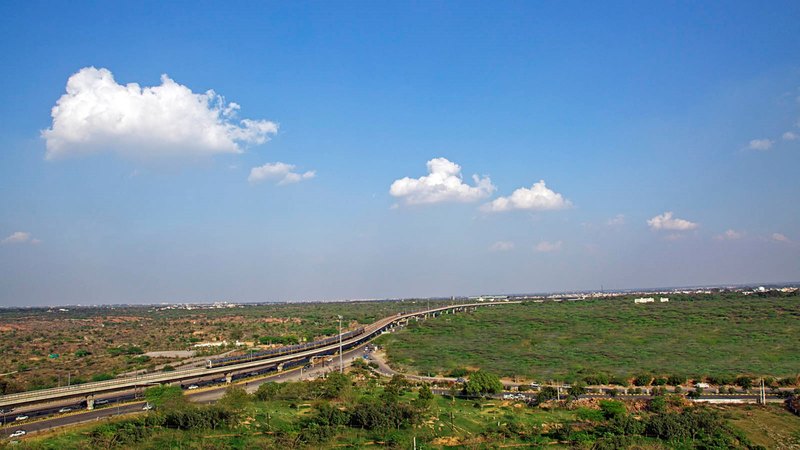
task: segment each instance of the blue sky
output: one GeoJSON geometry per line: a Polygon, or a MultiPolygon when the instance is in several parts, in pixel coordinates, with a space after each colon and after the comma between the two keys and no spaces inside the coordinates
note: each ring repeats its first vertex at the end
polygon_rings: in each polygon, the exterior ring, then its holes
{"type": "Polygon", "coordinates": [[[6,2],[0,5],[0,46],[5,62],[0,82],[0,305],[144,302],[298,300],[456,295],[800,280],[800,59],[800,5],[796,2],[655,3],[517,2],[200,2],[69,2],[6,2]]]}

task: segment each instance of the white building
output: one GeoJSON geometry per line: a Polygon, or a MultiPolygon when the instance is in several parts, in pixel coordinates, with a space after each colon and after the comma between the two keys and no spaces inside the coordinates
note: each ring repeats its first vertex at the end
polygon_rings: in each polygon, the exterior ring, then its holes
{"type": "Polygon", "coordinates": [[[639,304],[649,303],[653,303],[655,300],[654,298],[650,297],[646,298],[638,298],[634,299],[634,303],[639,304]]]}

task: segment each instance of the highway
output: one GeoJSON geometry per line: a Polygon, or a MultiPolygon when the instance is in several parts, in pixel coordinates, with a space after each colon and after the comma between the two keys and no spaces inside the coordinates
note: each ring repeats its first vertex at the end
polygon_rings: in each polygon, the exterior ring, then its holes
{"type": "MultiPolygon", "coordinates": [[[[0,397],[0,409],[6,410],[28,404],[50,402],[67,398],[84,397],[100,393],[124,390],[149,385],[171,383],[204,377],[227,376],[237,373],[255,370],[271,365],[276,365],[314,356],[334,354],[338,351],[340,344],[335,343],[326,346],[281,356],[239,363],[226,366],[210,368],[195,368],[179,371],[156,373],[77,385],[11,394],[0,397]]],[[[370,340],[401,322],[406,322],[411,319],[435,315],[451,310],[460,310],[485,306],[494,306],[512,304],[521,302],[498,302],[494,303],[477,303],[447,306],[386,317],[366,326],[364,333],[341,342],[342,348],[349,348],[370,340]]]]}
{"type": "MultiPolygon", "coordinates": [[[[144,413],[145,401],[133,399],[133,394],[105,397],[108,402],[93,410],[74,410],[65,414],[51,415],[59,409],[50,407],[26,413],[31,418],[20,423],[14,422],[17,412],[7,415],[10,421],[6,426],[0,427],[0,439],[7,439],[9,435],[18,430],[23,430],[30,434],[52,430],[57,428],[99,421],[117,416],[144,413]]],[[[239,381],[233,384],[243,387],[249,393],[255,393],[261,384],[268,382],[276,382],[297,381],[318,378],[326,372],[338,371],[338,358],[328,364],[318,364],[306,371],[302,365],[282,372],[274,372],[270,375],[246,379],[239,381]]],[[[189,400],[196,403],[212,403],[220,399],[230,385],[224,384],[218,384],[210,387],[184,392],[189,400]]],[[[351,365],[354,360],[362,357],[365,353],[366,343],[342,353],[345,368],[351,365]]]]}

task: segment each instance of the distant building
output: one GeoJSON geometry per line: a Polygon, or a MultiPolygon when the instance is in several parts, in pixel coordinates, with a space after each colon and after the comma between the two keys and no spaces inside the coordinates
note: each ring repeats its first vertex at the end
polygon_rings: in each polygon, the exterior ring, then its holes
{"type": "Polygon", "coordinates": [[[194,345],[194,347],[198,348],[209,347],[220,347],[226,345],[227,345],[227,341],[221,341],[219,342],[213,342],[199,343],[194,345]]]}
{"type": "Polygon", "coordinates": [[[655,302],[655,299],[651,297],[646,297],[648,298],[638,298],[634,299],[634,303],[637,304],[651,303],[655,302]]]}
{"type": "Polygon", "coordinates": [[[669,298],[665,297],[661,297],[660,300],[661,303],[668,302],[669,302],[669,298]]]}

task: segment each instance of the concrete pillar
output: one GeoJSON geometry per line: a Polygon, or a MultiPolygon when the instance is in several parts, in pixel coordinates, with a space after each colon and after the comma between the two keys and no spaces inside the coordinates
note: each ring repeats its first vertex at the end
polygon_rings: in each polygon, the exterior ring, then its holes
{"type": "Polygon", "coordinates": [[[95,399],[94,401],[94,396],[91,395],[86,398],[87,404],[87,410],[92,410],[94,409],[94,405],[95,399]]]}
{"type": "Polygon", "coordinates": [[[279,365],[278,363],[277,370],[278,372],[282,372],[284,367],[284,363],[280,363],[279,365]]]}
{"type": "Polygon", "coordinates": [[[232,379],[233,375],[232,373],[226,373],[225,376],[226,384],[230,384],[232,383],[232,379]]]}

